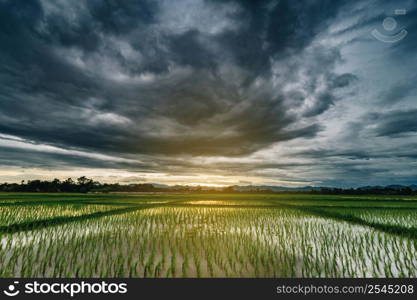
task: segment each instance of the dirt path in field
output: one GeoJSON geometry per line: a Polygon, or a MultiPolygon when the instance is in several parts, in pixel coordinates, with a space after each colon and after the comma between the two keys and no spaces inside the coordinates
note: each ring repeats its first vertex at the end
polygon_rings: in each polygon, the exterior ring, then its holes
{"type": "MultiPolygon", "coordinates": [[[[55,205],[70,204],[93,205],[113,205],[124,206],[123,208],[96,212],[78,216],[70,216],[49,218],[33,221],[17,223],[5,226],[0,226],[0,233],[13,233],[38,229],[91,219],[120,214],[128,213],[149,208],[163,207],[200,207],[223,208],[263,208],[267,209],[274,208],[285,208],[294,209],[305,212],[312,215],[334,220],[338,221],[342,221],[375,229],[387,233],[410,238],[417,240],[417,228],[409,228],[396,225],[390,225],[368,221],[352,215],[347,215],[334,212],[326,211],[325,208],[346,208],[346,206],[334,205],[329,206],[319,205],[306,206],[302,205],[294,205],[281,203],[261,205],[248,205],[240,204],[232,205],[210,204],[190,204],[188,199],[171,201],[155,204],[147,204],[146,202],[138,204],[134,203],[124,203],[120,201],[69,200],[61,201],[22,201],[11,203],[0,203],[0,206],[18,206],[23,205],[27,206],[46,205],[50,204],[55,205]]],[[[382,206],[378,207],[371,207],[375,209],[416,209],[416,207],[391,207],[382,206]]],[[[364,208],[363,206],[348,206],[349,209],[364,208]]]]}
{"type": "Polygon", "coordinates": [[[397,225],[391,225],[380,223],[375,222],[367,221],[361,218],[351,215],[346,215],[335,212],[326,211],[315,207],[299,207],[295,209],[298,209],[314,215],[338,221],[344,221],[355,225],[359,225],[368,227],[385,233],[397,235],[403,237],[411,238],[417,240],[417,228],[410,228],[397,225]]]}
{"type": "MultiPolygon", "coordinates": [[[[15,233],[25,231],[29,231],[54,226],[91,219],[127,213],[150,208],[154,208],[171,204],[180,204],[186,200],[178,200],[169,202],[154,204],[150,204],[142,203],[144,204],[117,203],[118,205],[129,206],[123,208],[104,211],[100,211],[89,214],[87,214],[76,216],[61,216],[32,221],[16,223],[5,226],[0,226],[0,233],[15,233]]],[[[85,205],[98,205],[102,204],[113,205],[113,202],[80,201],[56,201],[60,204],[73,204],[73,203],[85,205]]],[[[23,202],[19,205],[36,205],[32,202],[23,202]]],[[[45,202],[35,204],[45,204],[46,200],[45,202]]]]}
{"type": "Polygon", "coordinates": [[[34,230],[47,227],[61,225],[67,223],[76,222],[96,218],[113,215],[126,213],[131,212],[142,209],[149,208],[147,207],[130,207],[126,208],[112,210],[95,212],[94,213],[77,216],[71,216],[50,218],[33,221],[17,223],[6,226],[0,226],[0,233],[14,233],[18,232],[34,230]]]}
{"type": "MultiPolygon", "coordinates": [[[[352,215],[347,215],[334,212],[329,212],[324,209],[335,208],[363,209],[363,206],[348,207],[344,206],[324,206],[320,205],[308,206],[284,204],[266,205],[204,205],[206,204],[191,205],[184,203],[180,203],[176,204],[174,203],[167,206],[188,207],[206,207],[229,208],[285,208],[294,209],[308,213],[308,214],[334,220],[347,222],[351,224],[363,226],[377,230],[386,233],[417,240],[417,228],[412,228],[396,225],[392,225],[368,221],[352,215]]],[[[417,209],[414,207],[385,207],[372,207],[372,209],[390,209],[394,210],[411,209],[417,209]]]]}

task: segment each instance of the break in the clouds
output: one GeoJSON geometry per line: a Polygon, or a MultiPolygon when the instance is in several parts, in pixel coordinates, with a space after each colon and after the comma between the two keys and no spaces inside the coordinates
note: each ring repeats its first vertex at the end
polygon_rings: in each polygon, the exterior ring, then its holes
{"type": "Polygon", "coordinates": [[[236,184],[240,183],[295,185],[350,185],[400,183],[414,183],[417,177],[415,147],[417,143],[416,64],[417,7],[414,1],[330,1],[325,0],[285,1],[156,0],[126,1],[14,1],[0,0],[0,181],[11,181],[39,177],[45,178],[87,174],[102,181],[183,183],[198,184],[236,184]],[[383,43],[370,34],[374,28],[387,35],[394,35],[381,26],[386,16],[393,16],[398,22],[397,30],[406,29],[409,35],[395,43],[383,43]],[[406,9],[406,15],[395,15],[395,9],[406,9]]]}

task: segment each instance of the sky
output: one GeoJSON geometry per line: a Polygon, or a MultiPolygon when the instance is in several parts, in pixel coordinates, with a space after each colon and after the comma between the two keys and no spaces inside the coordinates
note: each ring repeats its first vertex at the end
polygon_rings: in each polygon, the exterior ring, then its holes
{"type": "Polygon", "coordinates": [[[354,187],[366,185],[417,184],[417,2],[413,0],[384,1],[372,0],[355,1],[313,0],[294,1],[212,0],[69,1],[57,0],[34,0],[28,1],[0,0],[0,182],[87,176],[102,182],[179,184],[220,186],[231,185],[327,186],[354,187]]]}

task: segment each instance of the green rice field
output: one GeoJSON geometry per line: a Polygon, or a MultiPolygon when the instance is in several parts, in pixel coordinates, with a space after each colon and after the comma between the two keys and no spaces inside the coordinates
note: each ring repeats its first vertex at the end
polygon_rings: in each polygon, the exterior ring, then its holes
{"type": "Polygon", "coordinates": [[[0,277],[210,277],[417,277],[417,196],[344,196],[289,194],[58,194],[2,193],[0,197],[0,277]]]}

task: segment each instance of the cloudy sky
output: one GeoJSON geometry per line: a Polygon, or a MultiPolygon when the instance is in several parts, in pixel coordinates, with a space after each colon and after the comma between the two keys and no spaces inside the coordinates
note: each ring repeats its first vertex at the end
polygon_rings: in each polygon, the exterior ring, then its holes
{"type": "Polygon", "coordinates": [[[0,0],[0,181],[17,182],[21,180],[63,178],[85,175],[104,182],[227,185],[236,184],[355,186],[381,184],[417,184],[417,4],[415,0],[384,1],[372,0],[355,1],[313,0],[296,1],[210,0],[141,0],[133,1],[91,0],[87,1],[37,0],[26,1],[0,0]],[[390,42],[382,41],[371,35],[374,29],[390,42]]]}

